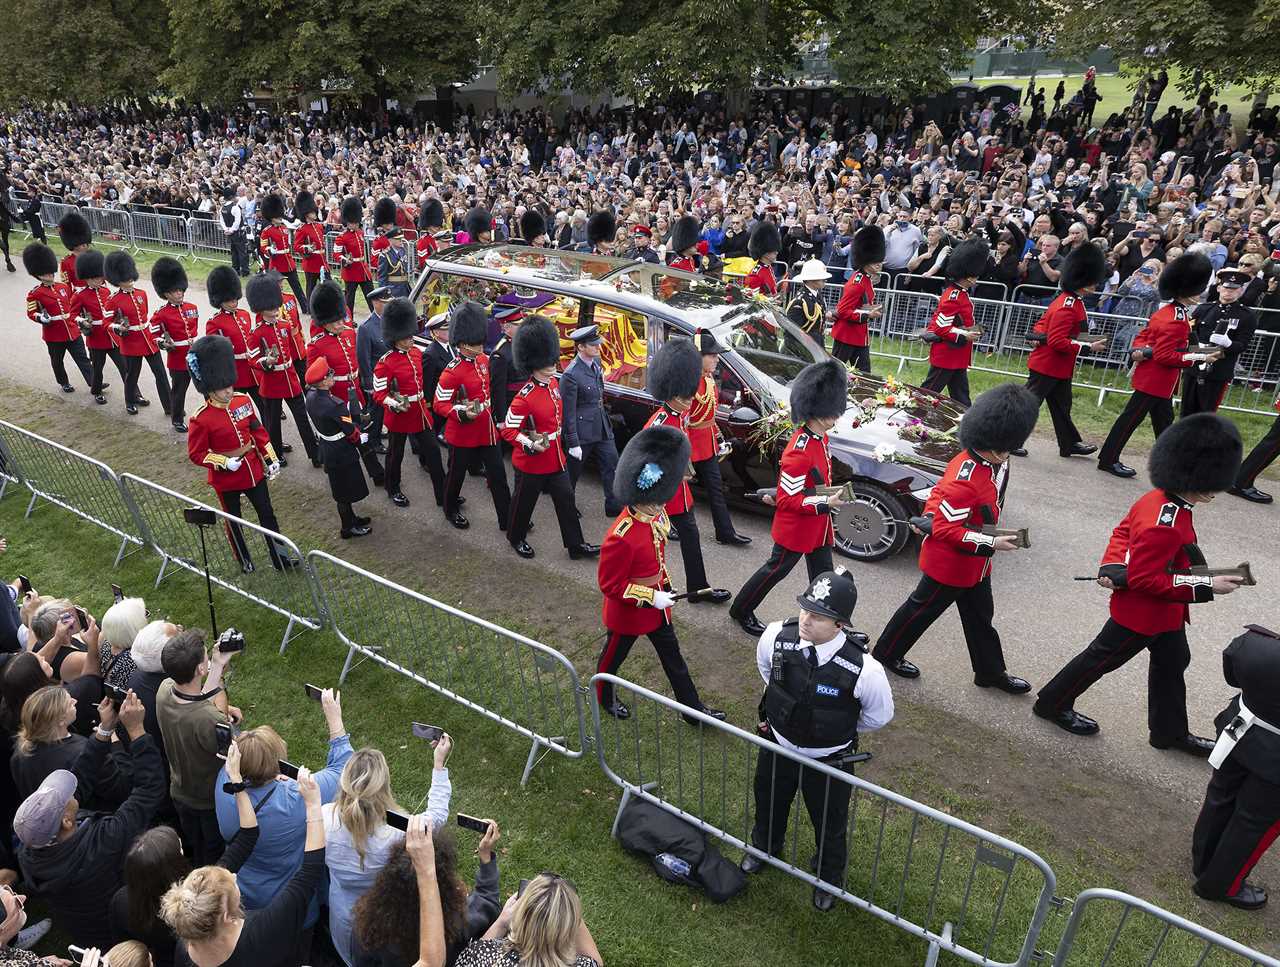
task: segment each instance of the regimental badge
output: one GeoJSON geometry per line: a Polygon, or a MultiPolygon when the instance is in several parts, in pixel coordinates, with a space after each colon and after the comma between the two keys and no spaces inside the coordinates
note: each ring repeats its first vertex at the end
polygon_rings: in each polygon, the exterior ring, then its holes
{"type": "Polygon", "coordinates": [[[1179,508],[1177,504],[1171,502],[1162,505],[1157,522],[1157,526],[1166,526],[1170,527],[1174,526],[1179,508]]]}
{"type": "Polygon", "coordinates": [[[956,479],[960,481],[965,481],[970,480],[973,473],[976,468],[975,462],[971,460],[966,460],[961,466],[957,474],[956,479]]]}

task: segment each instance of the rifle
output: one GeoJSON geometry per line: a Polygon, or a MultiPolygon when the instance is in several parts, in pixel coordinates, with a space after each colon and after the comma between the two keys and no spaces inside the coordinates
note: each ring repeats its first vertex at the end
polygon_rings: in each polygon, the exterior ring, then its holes
{"type": "Polygon", "coordinates": [[[925,328],[914,331],[909,338],[915,341],[920,341],[926,343],[936,343],[941,341],[940,335],[925,328]]]}
{"type": "Polygon", "coordinates": [[[1242,577],[1242,586],[1256,586],[1257,582],[1251,571],[1250,562],[1243,562],[1234,567],[1214,567],[1194,564],[1177,570],[1171,563],[1168,568],[1168,573],[1172,575],[1223,576],[1233,576],[1242,577]]]}
{"type": "Polygon", "coordinates": [[[398,379],[393,376],[388,379],[388,387],[387,394],[394,404],[393,408],[398,412],[404,412],[407,408],[407,404],[403,396],[398,390],[398,379]]]}
{"type": "Polygon", "coordinates": [[[354,422],[361,430],[365,430],[370,425],[371,420],[361,406],[355,384],[351,383],[348,389],[348,396],[347,400],[349,413],[350,413],[354,422]]]}
{"type": "Polygon", "coordinates": [[[464,412],[470,420],[478,417],[483,410],[485,405],[483,400],[469,400],[465,385],[459,385],[455,394],[455,403],[461,403],[464,407],[464,412]]]}
{"type": "Polygon", "coordinates": [[[92,319],[86,310],[82,309],[76,319],[79,330],[83,336],[88,336],[92,329],[93,324],[92,319]]]}
{"type": "MultiPolygon", "coordinates": [[[[852,482],[848,482],[842,485],[818,485],[814,487],[814,496],[838,496],[843,502],[850,502],[854,499],[853,486],[852,482]]],[[[746,497],[769,502],[776,498],[776,488],[760,488],[746,493],[746,497]]]]}
{"type": "Polygon", "coordinates": [[[998,537],[1011,537],[1015,539],[1015,547],[1030,548],[1029,528],[1002,528],[989,524],[982,527],[982,533],[987,536],[998,537]]]}
{"type": "Polygon", "coordinates": [[[548,448],[550,444],[550,434],[536,430],[536,424],[532,413],[526,415],[521,431],[525,436],[529,438],[531,445],[548,448]]]}

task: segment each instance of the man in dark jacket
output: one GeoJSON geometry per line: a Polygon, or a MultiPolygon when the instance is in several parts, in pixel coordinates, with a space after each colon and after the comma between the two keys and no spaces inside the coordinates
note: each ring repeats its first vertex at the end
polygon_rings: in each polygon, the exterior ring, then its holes
{"type": "Polygon", "coordinates": [[[600,474],[605,498],[605,516],[611,519],[622,513],[613,496],[614,473],[619,459],[611,423],[603,403],[604,389],[603,371],[599,359],[603,340],[596,326],[590,325],[573,331],[570,335],[576,346],[576,355],[561,375],[559,385],[563,406],[563,440],[569,460],[569,472],[574,488],[584,464],[593,454],[600,474]]]}

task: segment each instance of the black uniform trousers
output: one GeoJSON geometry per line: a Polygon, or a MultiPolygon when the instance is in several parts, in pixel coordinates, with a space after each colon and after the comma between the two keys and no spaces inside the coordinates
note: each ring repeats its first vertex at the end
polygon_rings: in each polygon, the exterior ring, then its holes
{"type": "Polygon", "coordinates": [[[945,389],[952,399],[967,408],[971,403],[969,383],[966,369],[958,369],[944,368],[931,365],[925,379],[921,385],[925,388],[940,394],[945,389]]]}
{"type": "Polygon", "coordinates": [[[1038,701],[1056,712],[1072,708],[1077,698],[1105,674],[1122,666],[1144,649],[1150,650],[1148,681],[1148,725],[1152,737],[1172,741],[1180,739],[1189,733],[1184,673],[1190,662],[1191,654],[1183,627],[1156,635],[1145,635],[1128,629],[1109,618],[1103,628],[1091,643],[1038,692],[1038,701]]]}
{"type": "Polygon", "coordinates": [[[348,311],[354,313],[355,298],[355,294],[358,290],[364,293],[367,308],[372,312],[372,307],[369,301],[369,293],[374,290],[374,285],[372,281],[367,280],[358,282],[345,282],[345,299],[348,311]]]}
{"type": "Polygon", "coordinates": [[[1052,377],[1033,371],[1028,376],[1026,388],[1043,403],[1047,404],[1058,445],[1060,454],[1069,457],[1073,447],[1083,441],[1070,415],[1073,401],[1072,380],[1052,377]]]}
{"type": "Polygon", "coordinates": [[[576,490],[577,483],[585,463],[594,458],[601,480],[605,505],[605,516],[612,518],[621,513],[622,507],[613,495],[613,481],[619,457],[615,442],[612,438],[591,443],[580,444],[583,454],[582,460],[568,457],[568,470],[572,487],[576,490]]]}
{"type": "Polygon", "coordinates": [[[459,512],[458,498],[469,469],[474,461],[484,466],[486,483],[490,492],[500,529],[505,531],[511,516],[511,498],[500,448],[495,444],[479,447],[452,446],[446,477],[443,509],[450,518],[459,512]]]}
{"type": "Polygon", "coordinates": [[[1216,412],[1219,407],[1229,385],[1228,381],[1197,380],[1198,367],[1193,367],[1184,371],[1181,388],[1182,398],[1180,416],[1185,417],[1194,413],[1207,412],[1216,412]]]}
{"type": "MultiPolygon", "coordinates": [[[[445,472],[438,442],[430,430],[424,429],[414,434],[389,431],[384,483],[387,493],[393,495],[401,491],[402,481],[401,473],[406,442],[415,444],[420,466],[429,473],[432,481],[434,496],[437,506],[443,506],[445,498],[445,472]]],[[[374,439],[370,429],[370,442],[374,439]]]]}
{"type": "Polygon", "coordinates": [[[1197,886],[1204,895],[1212,897],[1235,896],[1252,869],[1280,832],[1280,785],[1267,780],[1238,763],[1232,754],[1211,774],[1202,808],[1194,828],[1192,840],[1192,866],[1197,886]]]}
{"type": "Polygon", "coordinates": [[[832,357],[847,364],[851,364],[860,371],[867,374],[871,374],[871,359],[869,346],[856,346],[837,340],[833,340],[832,357]]]}
{"type": "MultiPolygon", "coordinates": [[[[246,498],[253,507],[259,523],[263,528],[279,533],[280,529],[270,499],[267,482],[264,478],[251,488],[243,490],[219,491],[218,495],[220,506],[226,512],[236,517],[241,517],[242,497],[246,498]]],[[[243,530],[238,523],[228,521],[225,525],[226,532],[236,558],[242,567],[251,563],[251,556],[245,540],[243,530]]],[[[273,567],[279,570],[283,568],[282,549],[269,539],[266,542],[273,567]]]]}
{"type": "Polygon", "coordinates": [[[191,382],[189,371],[169,371],[170,384],[171,420],[174,426],[185,423],[185,402],[186,394],[191,382]]]}
{"type": "Polygon", "coordinates": [[[46,345],[53,373],[59,386],[69,385],[68,376],[65,364],[65,356],[69,354],[80,371],[88,387],[92,390],[94,383],[89,357],[82,336],[73,340],[64,342],[48,342],[46,345]]]}
{"type": "MultiPolygon", "coordinates": [[[[667,622],[647,634],[656,652],[677,701],[696,710],[702,709],[703,705],[681,652],[673,625],[667,622]]],[[[597,665],[597,673],[617,675],[619,670],[639,636],[608,631],[597,665]]],[[[611,684],[602,682],[598,686],[598,698],[602,708],[608,708],[614,704],[614,692],[611,684]]]]}
{"type": "Polygon", "coordinates": [[[884,664],[903,659],[932,623],[954,603],[958,609],[975,678],[983,682],[998,680],[1005,674],[1006,668],[1000,638],[993,625],[994,605],[989,574],[972,587],[958,587],[941,583],[924,574],[911,594],[895,613],[881,634],[872,655],[884,664]]]}
{"type": "Polygon", "coordinates": [[[550,494],[554,507],[563,543],[566,549],[578,547],[585,542],[574,501],[572,487],[567,470],[542,474],[529,473],[515,468],[510,520],[507,529],[507,538],[513,546],[523,543],[527,536],[533,512],[540,496],[544,492],[550,494]]]}
{"type": "MultiPolygon", "coordinates": [[[[817,848],[816,874],[825,882],[843,887],[847,857],[847,831],[851,786],[762,747],[759,749],[753,784],[756,813],[751,836],[752,846],[781,858],[788,830],[790,809],[798,790],[801,794],[814,829],[817,848]]],[[[852,771],[852,766],[846,766],[844,771],[852,771]]]]}
{"type": "Polygon", "coordinates": [[[671,524],[678,537],[686,582],[686,591],[699,591],[709,588],[695,513],[690,510],[684,513],[670,515],[671,524]]]}
{"type": "Polygon", "coordinates": [[[102,378],[106,360],[110,358],[118,370],[122,383],[127,379],[127,372],[124,360],[116,346],[109,349],[93,349],[89,350],[91,362],[91,381],[90,392],[97,396],[102,393],[103,382],[102,378]]]}
{"type": "Polygon", "coordinates": [[[307,299],[306,305],[309,307],[311,295],[314,289],[319,283],[322,277],[321,273],[304,272],[303,276],[305,283],[305,291],[307,299]]]}
{"type": "Polygon", "coordinates": [[[710,506],[716,539],[722,541],[732,540],[736,533],[725,495],[719,460],[715,455],[704,460],[694,462],[693,465],[697,479],[706,492],[710,506]]]}
{"type": "Polygon", "coordinates": [[[305,406],[304,397],[300,395],[284,399],[265,397],[261,399],[263,423],[273,446],[279,456],[283,454],[282,426],[281,421],[283,406],[287,404],[296,426],[307,457],[314,461],[318,456],[317,444],[305,406]]]}
{"type": "Polygon", "coordinates": [[[730,607],[731,616],[738,618],[745,617],[754,611],[777,584],[783,581],[803,556],[810,584],[821,574],[834,569],[831,545],[822,545],[807,553],[787,549],[778,543],[774,543],[770,556],[743,586],[730,607]]]}
{"type": "Polygon", "coordinates": [[[241,277],[247,277],[249,273],[249,262],[247,244],[247,232],[243,229],[228,236],[232,267],[241,277]]]}
{"type": "Polygon", "coordinates": [[[305,290],[304,289],[299,278],[297,268],[291,270],[287,273],[283,273],[283,277],[288,281],[291,290],[299,305],[300,312],[309,315],[309,289],[305,290]]]}
{"type": "Polygon", "coordinates": [[[1124,447],[1138,426],[1149,412],[1154,433],[1157,437],[1173,423],[1173,407],[1170,399],[1155,396],[1135,390],[1131,395],[1124,409],[1114,423],[1103,445],[1098,458],[1099,464],[1110,465],[1119,461],[1124,447]]]}
{"type": "Polygon", "coordinates": [[[125,356],[126,371],[125,384],[125,397],[127,402],[137,400],[141,395],[138,384],[144,360],[153,374],[162,410],[169,415],[171,411],[168,376],[168,372],[158,351],[144,356],[125,356]]]}
{"type": "Polygon", "coordinates": [[[1236,486],[1241,488],[1252,487],[1257,477],[1280,453],[1280,416],[1277,416],[1268,432],[1250,452],[1243,461],[1237,477],[1236,486]]]}

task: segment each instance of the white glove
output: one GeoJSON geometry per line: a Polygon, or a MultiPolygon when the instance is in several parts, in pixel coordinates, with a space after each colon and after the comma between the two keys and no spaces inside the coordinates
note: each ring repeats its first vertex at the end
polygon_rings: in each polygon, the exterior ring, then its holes
{"type": "Polygon", "coordinates": [[[1214,332],[1209,338],[1209,342],[1220,347],[1229,348],[1231,344],[1230,338],[1226,334],[1214,332]]]}
{"type": "Polygon", "coordinates": [[[266,467],[266,474],[268,479],[271,480],[275,479],[278,475],[281,469],[281,467],[278,461],[274,461],[266,467]]]}
{"type": "Polygon", "coordinates": [[[655,590],[653,598],[653,607],[664,610],[673,606],[675,602],[674,593],[663,590],[655,590]]]}
{"type": "Polygon", "coordinates": [[[228,459],[225,465],[226,470],[232,472],[238,471],[242,465],[243,461],[241,457],[233,457],[228,459]]]}
{"type": "Polygon", "coordinates": [[[581,461],[583,457],[583,451],[580,445],[568,448],[568,453],[573,459],[581,461]]]}
{"type": "Polygon", "coordinates": [[[1201,353],[1189,353],[1184,357],[1188,362],[1197,363],[1205,362],[1208,358],[1207,354],[1201,353]]]}
{"type": "Polygon", "coordinates": [[[360,442],[362,445],[369,443],[369,434],[366,432],[360,432],[360,442]]]}

